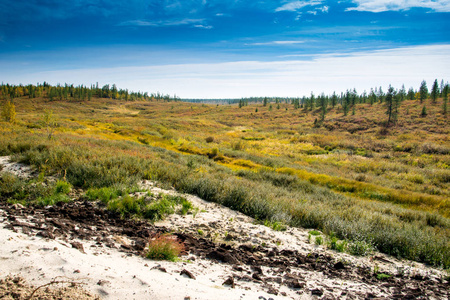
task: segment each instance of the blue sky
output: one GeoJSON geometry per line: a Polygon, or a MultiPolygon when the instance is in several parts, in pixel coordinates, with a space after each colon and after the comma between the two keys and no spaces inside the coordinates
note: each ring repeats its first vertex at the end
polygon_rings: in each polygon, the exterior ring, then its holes
{"type": "Polygon", "coordinates": [[[158,91],[187,98],[219,98],[261,96],[300,96],[322,92],[343,91],[354,87],[360,92],[371,87],[392,85],[399,87],[403,84],[417,88],[423,79],[430,83],[436,78],[447,81],[450,73],[450,0],[350,0],[336,1],[314,0],[305,1],[193,0],[133,0],[129,1],[81,0],[64,1],[52,0],[0,0],[0,82],[26,84],[46,81],[51,83],[100,84],[115,83],[122,88],[152,92],[158,91]]]}

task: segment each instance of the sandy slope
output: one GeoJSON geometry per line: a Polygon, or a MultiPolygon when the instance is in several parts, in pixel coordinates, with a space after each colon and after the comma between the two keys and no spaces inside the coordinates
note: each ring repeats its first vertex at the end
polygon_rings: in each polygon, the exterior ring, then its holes
{"type": "MultiPolygon", "coordinates": [[[[184,216],[174,215],[154,225],[138,225],[153,230],[181,232],[198,239],[199,249],[194,248],[179,262],[152,261],[131,253],[138,253],[129,249],[139,241],[131,234],[125,234],[118,230],[110,230],[114,225],[99,226],[61,216],[61,222],[68,223],[76,234],[67,233],[53,236],[44,238],[42,232],[54,229],[48,224],[58,224],[47,211],[51,208],[30,212],[26,208],[5,206],[0,212],[0,279],[10,274],[21,276],[35,286],[46,284],[55,279],[79,284],[88,291],[105,299],[310,299],[314,298],[331,299],[358,299],[379,297],[392,298],[420,297],[432,299],[448,299],[448,283],[441,279],[446,275],[439,270],[427,267],[417,263],[402,261],[377,253],[369,257],[355,257],[333,251],[309,242],[307,229],[289,228],[285,232],[275,231],[262,225],[255,224],[253,219],[226,208],[191,195],[182,195],[199,208],[198,213],[184,216]],[[224,263],[212,258],[211,253],[224,250],[233,259],[232,263],[224,263]],[[385,281],[376,280],[373,275],[374,269],[393,276],[385,281]],[[223,284],[229,277],[233,278],[235,288],[223,284]],[[196,278],[180,274],[185,270],[196,278]],[[111,242],[98,243],[99,238],[106,239],[111,242]],[[215,247],[210,241],[224,245],[215,247]],[[215,249],[205,249],[204,245],[215,249]]],[[[5,170],[27,176],[31,169],[8,162],[7,158],[0,158],[5,170]]],[[[147,180],[141,185],[155,193],[177,194],[172,190],[162,190],[147,180]]]]}
{"type": "Polygon", "coordinates": [[[117,250],[108,250],[88,247],[89,243],[84,244],[85,254],[62,241],[42,239],[0,228],[0,258],[1,262],[0,277],[4,277],[9,274],[18,274],[35,286],[43,285],[55,279],[82,284],[85,289],[99,295],[105,299],[184,299],[188,296],[192,299],[258,299],[259,296],[270,297],[267,293],[254,290],[234,289],[221,286],[224,279],[220,274],[229,273],[230,266],[219,264],[213,264],[209,261],[203,260],[196,261],[195,265],[181,262],[175,263],[151,261],[138,256],[129,256],[117,250]],[[179,273],[184,269],[189,269],[196,276],[195,280],[179,273]],[[157,269],[160,267],[166,268],[167,273],[157,269]]]}

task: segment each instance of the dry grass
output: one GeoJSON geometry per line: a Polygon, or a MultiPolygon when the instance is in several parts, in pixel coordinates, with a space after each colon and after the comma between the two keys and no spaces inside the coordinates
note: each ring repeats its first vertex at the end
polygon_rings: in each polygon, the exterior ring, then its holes
{"type": "Polygon", "coordinates": [[[236,105],[209,105],[178,102],[139,101],[131,102],[94,98],[90,102],[60,101],[48,101],[40,98],[30,99],[24,97],[16,99],[16,125],[0,122],[0,151],[1,155],[14,154],[16,159],[36,166],[42,173],[63,176],[74,186],[86,188],[99,188],[119,186],[131,186],[141,179],[156,179],[184,191],[194,193],[208,200],[224,204],[258,218],[272,222],[317,228],[346,239],[368,243],[385,252],[446,267],[450,266],[449,250],[450,182],[450,133],[449,118],[441,114],[442,98],[434,105],[426,101],[428,117],[420,117],[422,107],[417,100],[406,100],[401,103],[398,125],[385,129],[381,128],[386,117],[383,105],[357,104],[353,115],[344,116],[339,105],[329,111],[322,125],[314,127],[314,120],[319,118],[320,111],[306,112],[283,102],[280,109],[254,104],[240,108],[236,105]],[[47,139],[42,121],[42,110],[53,110],[57,126],[52,140],[47,139]]]}

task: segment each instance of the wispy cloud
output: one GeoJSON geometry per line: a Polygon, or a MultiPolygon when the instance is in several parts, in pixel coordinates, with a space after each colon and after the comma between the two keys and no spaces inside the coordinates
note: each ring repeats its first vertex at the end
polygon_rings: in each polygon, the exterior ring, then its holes
{"type": "Polygon", "coordinates": [[[321,5],[323,1],[317,0],[312,0],[308,1],[291,1],[275,9],[275,12],[286,11],[296,11],[303,8],[307,6],[314,6],[321,5]]]}
{"type": "Polygon", "coordinates": [[[192,27],[203,29],[213,29],[213,26],[209,25],[195,24],[197,25],[195,25],[192,27]]]}
{"type": "Polygon", "coordinates": [[[186,98],[219,98],[261,96],[300,96],[307,95],[312,91],[316,93],[324,92],[328,94],[334,91],[339,92],[355,87],[359,93],[379,85],[386,87],[390,84],[399,88],[403,83],[407,87],[418,87],[423,79],[430,83],[436,78],[448,79],[448,67],[450,63],[450,45],[436,45],[432,46],[411,47],[386,50],[361,52],[345,55],[315,55],[313,59],[265,62],[257,61],[241,61],[222,63],[188,64],[176,64],[152,66],[107,68],[31,72],[25,71],[21,73],[0,70],[0,75],[11,83],[31,83],[43,80],[55,84],[62,80],[76,84],[90,84],[100,80],[99,84],[115,83],[122,88],[152,92],[158,91],[179,95],[186,98]]]}
{"type": "Polygon", "coordinates": [[[160,27],[175,26],[190,25],[194,24],[194,27],[210,29],[212,27],[201,24],[202,23],[204,23],[205,19],[191,19],[185,18],[187,19],[169,20],[148,21],[146,20],[131,20],[119,23],[118,26],[127,26],[144,27],[148,26],[153,27],[160,27]]]}
{"type": "Polygon", "coordinates": [[[268,42],[252,43],[247,43],[244,45],[257,46],[268,46],[273,45],[271,46],[282,45],[286,45],[301,44],[305,42],[303,41],[297,41],[294,40],[290,41],[272,41],[268,42]]]}
{"type": "Polygon", "coordinates": [[[329,6],[326,6],[325,4],[325,6],[317,8],[315,9],[321,11],[323,13],[328,13],[329,9],[329,6]]]}
{"type": "Polygon", "coordinates": [[[408,10],[412,8],[427,8],[437,12],[450,12],[450,0],[401,0],[397,1],[387,0],[352,0],[358,6],[354,7],[350,7],[345,10],[350,11],[366,11],[378,13],[378,12],[391,11],[397,11],[408,10]]]}

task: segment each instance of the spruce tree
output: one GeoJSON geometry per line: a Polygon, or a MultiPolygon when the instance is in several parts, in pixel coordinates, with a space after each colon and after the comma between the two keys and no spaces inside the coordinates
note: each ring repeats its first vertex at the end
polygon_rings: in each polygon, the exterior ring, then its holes
{"type": "Polygon", "coordinates": [[[397,116],[396,113],[397,112],[395,99],[394,98],[396,93],[394,89],[390,84],[385,98],[385,102],[386,108],[387,108],[386,113],[388,116],[388,120],[386,126],[388,127],[392,121],[394,124],[397,116]]]}
{"type": "Polygon", "coordinates": [[[420,87],[419,91],[420,97],[420,103],[421,103],[427,98],[428,94],[428,89],[426,83],[426,82],[427,81],[423,80],[420,87]]]}
{"type": "Polygon", "coordinates": [[[335,91],[334,91],[331,99],[331,103],[333,108],[334,108],[337,102],[337,96],[335,91]]]}
{"type": "Polygon", "coordinates": [[[414,100],[415,96],[415,93],[413,88],[411,87],[408,91],[407,95],[407,99],[412,100],[414,100]]]}
{"type": "Polygon", "coordinates": [[[427,116],[426,106],[424,104],[421,114],[422,118],[423,117],[427,116]]]}
{"type": "Polygon", "coordinates": [[[439,91],[438,82],[436,78],[435,80],[432,87],[431,94],[431,98],[434,104],[435,103],[436,103],[438,95],[439,95],[439,91]]]}

